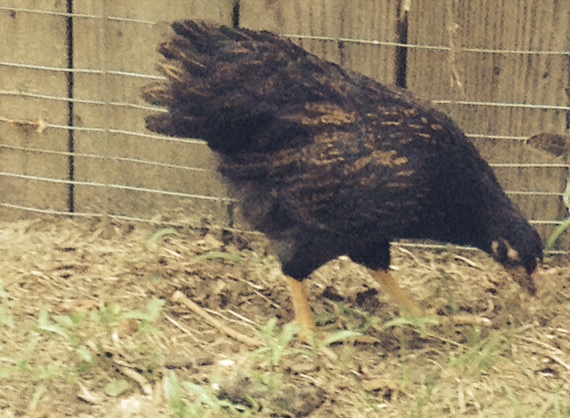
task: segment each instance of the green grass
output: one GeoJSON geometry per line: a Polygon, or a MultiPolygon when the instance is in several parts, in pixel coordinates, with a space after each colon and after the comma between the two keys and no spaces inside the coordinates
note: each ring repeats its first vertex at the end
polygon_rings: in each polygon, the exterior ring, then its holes
{"type": "MultiPolygon", "coordinates": [[[[164,301],[150,297],[145,311],[125,310],[118,303],[109,303],[98,310],[86,313],[76,312],[66,315],[55,315],[43,310],[25,333],[27,341],[18,355],[0,357],[0,381],[31,381],[30,388],[26,392],[28,409],[34,410],[62,385],[73,388],[81,378],[91,374],[108,374],[109,366],[105,359],[106,349],[118,324],[125,320],[136,320],[140,325],[138,331],[129,337],[129,343],[135,345],[137,351],[160,356],[145,337],[149,335],[161,335],[155,324],[161,318],[164,301]],[[67,358],[41,355],[49,352],[66,353],[67,358]]],[[[295,412],[285,410],[279,394],[292,384],[285,363],[298,356],[304,356],[316,362],[322,361],[318,350],[302,346],[295,342],[299,327],[289,324],[279,328],[277,319],[273,318],[258,331],[263,345],[248,354],[238,375],[249,382],[252,395],[238,402],[213,389],[212,382],[223,382],[236,376],[211,374],[208,385],[180,378],[178,371],[170,370],[162,377],[167,406],[162,415],[182,418],[232,416],[241,417],[256,416],[260,410],[273,412],[282,416],[295,416],[295,412]]],[[[489,375],[504,362],[511,362],[509,352],[514,336],[513,332],[495,331],[484,337],[474,326],[466,335],[465,344],[458,344],[446,353],[440,353],[437,362],[430,364],[405,356],[406,349],[400,361],[400,375],[397,385],[413,393],[403,416],[416,417],[435,417],[442,413],[442,394],[450,392],[450,382],[459,381],[468,388],[483,377],[489,375]],[[424,376],[419,387],[412,377],[418,367],[424,369],[424,376]]],[[[348,343],[355,337],[375,330],[374,325],[386,330],[399,328],[427,338],[432,321],[424,318],[397,318],[380,324],[380,320],[356,309],[344,306],[339,310],[342,322],[354,325],[356,330],[340,330],[332,333],[320,342],[323,346],[348,343]]],[[[519,417],[533,416],[532,409],[518,390],[505,383],[493,389],[493,396],[501,397],[510,404],[508,416],[519,417]]],[[[129,379],[109,376],[101,380],[106,396],[120,398],[138,389],[136,384],[129,379]]],[[[565,393],[561,391],[546,400],[551,404],[543,417],[562,417],[570,411],[570,406],[565,393]]],[[[378,398],[361,389],[362,409],[374,411],[383,404],[378,398]]],[[[13,329],[20,325],[11,321],[3,321],[1,326],[13,329]]],[[[148,367],[140,362],[138,368],[143,371],[148,367]]],[[[7,308],[5,314],[11,316],[7,308]]]]}
{"type": "MultiPolygon", "coordinates": [[[[150,402],[155,417],[282,417],[307,415],[313,418],[333,416],[365,416],[434,418],[444,416],[488,417],[534,417],[557,418],[570,416],[568,374],[564,365],[570,364],[565,348],[570,339],[564,270],[558,274],[545,298],[509,301],[505,291],[490,295],[481,290],[476,274],[487,280],[490,273],[454,265],[454,271],[426,267],[429,288],[416,288],[427,305],[453,311],[490,307],[486,312],[494,326],[459,326],[432,318],[394,317],[394,306],[379,292],[380,303],[371,305],[372,312],[349,302],[333,302],[312,293],[312,305],[317,314],[319,336],[311,347],[298,340],[298,327],[286,323],[290,304],[275,259],[252,250],[240,251],[221,245],[204,252],[179,236],[174,229],[165,228],[149,234],[103,242],[100,249],[79,237],[71,252],[52,247],[49,265],[38,262],[47,246],[42,243],[29,257],[31,268],[7,268],[0,283],[0,385],[0,408],[19,416],[39,415],[53,406],[70,416],[122,416],[117,408],[124,404],[150,402]],[[184,292],[226,325],[261,340],[261,346],[251,347],[232,340],[182,306],[167,300],[176,289],[184,292]],[[75,309],[72,302],[87,300],[97,304],[90,310],[75,309]],[[462,274],[470,277],[458,289],[456,285],[462,274]],[[59,268],[69,272],[69,277],[59,278],[59,268]],[[113,245],[121,250],[115,258],[113,245]]],[[[315,276],[319,287],[335,286],[335,280],[359,280],[342,264],[338,270],[315,276]]],[[[21,260],[23,251],[14,251],[13,260],[21,260]]],[[[50,230],[45,241],[53,240],[50,230]]]]}
{"type": "MultiPolygon", "coordinates": [[[[34,410],[42,401],[44,397],[49,398],[50,392],[57,391],[62,387],[73,389],[82,377],[98,373],[105,367],[103,359],[108,355],[105,346],[110,344],[117,326],[123,320],[136,319],[139,324],[139,330],[131,338],[137,347],[147,346],[146,351],[150,349],[149,343],[145,340],[144,333],[161,333],[153,326],[160,316],[164,301],[154,298],[150,298],[146,311],[123,310],[117,303],[110,303],[98,310],[90,312],[74,312],[68,315],[52,314],[46,310],[41,310],[34,323],[19,324],[13,321],[4,321],[2,327],[21,328],[22,350],[9,356],[0,357],[0,381],[5,383],[30,382],[29,386],[25,392],[29,409],[34,410]]],[[[126,380],[108,378],[105,392],[110,396],[118,396],[125,392],[130,385],[126,380]]],[[[11,317],[8,310],[5,317],[11,317]]]]}

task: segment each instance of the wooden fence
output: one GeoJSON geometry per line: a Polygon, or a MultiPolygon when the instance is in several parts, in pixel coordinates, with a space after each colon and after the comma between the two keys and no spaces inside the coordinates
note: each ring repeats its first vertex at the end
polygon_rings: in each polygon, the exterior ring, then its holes
{"type": "Polygon", "coordinates": [[[226,189],[215,169],[215,157],[201,141],[171,139],[153,135],[144,129],[144,116],[152,111],[140,99],[140,88],[158,76],[156,45],[168,34],[168,22],[176,19],[197,18],[284,34],[313,53],[386,83],[403,84],[453,117],[493,165],[505,188],[546,236],[568,213],[560,198],[569,176],[565,158],[523,144],[521,140],[541,132],[569,134],[570,36],[570,0],[448,0],[434,1],[404,0],[171,0],[166,4],[145,0],[108,1],[5,0],[0,7],[0,31],[5,42],[0,43],[0,217],[9,220],[42,211],[92,216],[102,215],[144,219],[209,218],[221,224],[227,221],[226,189]]]}

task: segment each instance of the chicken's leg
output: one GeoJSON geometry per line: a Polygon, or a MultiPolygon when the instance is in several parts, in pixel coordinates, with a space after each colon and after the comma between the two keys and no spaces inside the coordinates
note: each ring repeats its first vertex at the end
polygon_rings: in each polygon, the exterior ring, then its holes
{"type": "MultiPolygon", "coordinates": [[[[412,315],[418,317],[432,317],[432,315],[427,315],[424,311],[409,293],[400,287],[393,278],[388,271],[381,270],[375,271],[371,270],[371,272],[375,278],[381,285],[386,294],[403,308],[407,312],[412,315]]],[[[464,314],[456,314],[452,315],[449,315],[447,319],[456,325],[469,325],[473,324],[490,325],[491,321],[487,318],[464,314]]],[[[439,322],[445,319],[441,317],[435,318],[439,322]]]]}
{"type": "Polygon", "coordinates": [[[387,270],[376,270],[378,271],[371,270],[371,272],[374,277],[381,285],[386,294],[411,315],[416,316],[425,316],[425,315],[422,309],[412,296],[398,285],[394,279],[387,270]]]}
{"type": "Polygon", "coordinates": [[[315,332],[315,323],[308,299],[308,295],[307,290],[303,282],[288,276],[287,278],[289,283],[295,316],[295,322],[301,326],[300,334],[304,337],[307,337],[315,332]]]}

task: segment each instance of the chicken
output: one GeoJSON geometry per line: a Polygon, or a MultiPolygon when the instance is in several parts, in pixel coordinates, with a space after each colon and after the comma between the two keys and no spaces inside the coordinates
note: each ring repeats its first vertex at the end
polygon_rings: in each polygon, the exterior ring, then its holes
{"type": "Polygon", "coordinates": [[[450,118],[417,99],[404,89],[387,86],[318,58],[286,39],[269,32],[232,28],[194,21],[173,23],[174,35],[158,49],[164,57],[161,67],[167,79],[146,88],[143,94],[148,103],[166,107],[168,112],[150,115],[146,120],[149,130],[173,136],[203,138],[220,157],[219,168],[241,200],[242,210],[253,226],[270,237],[290,284],[296,319],[308,329],[314,326],[303,280],[322,264],[341,255],[347,255],[354,261],[370,269],[391,296],[412,314],[421,315],[419,305],[389,276],[390,241],[401,238],[434,240],[477,247],[488,253],[511,273],[516,281],[531,294],[537,292],[533,277],[543,256],[542,243],[536,231],[507,197],[489,166],[450,118]]]}

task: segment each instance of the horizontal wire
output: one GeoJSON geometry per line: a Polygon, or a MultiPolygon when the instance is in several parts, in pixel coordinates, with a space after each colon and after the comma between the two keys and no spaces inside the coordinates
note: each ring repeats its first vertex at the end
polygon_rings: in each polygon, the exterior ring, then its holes
{"type": "MultiPolygon", "coordinates": [[[[551,110],[570,111],[570,106],[543,104],[512,103],[504,102],[489,102],[445,99],[434,99],[430,101],[434,104],[438,104],[495,107],[516,108],[522,108],[542,110],[551,110]]],[[[87,69],[72,69],[60,67],[53,67],[30,64],[24,64],[0,61],[0,66],[6,66],[22,68],[46,70],[51,71],[96,74],[104,74],[117,75],[164,81],[167,77],[132,72],[118,71],[109,71],[105,72],[101,70],[87,69]]],[[[41,96],[30,93],[12,91],[0,91],[0,94],[24,95],[40,97],[41,96]]],[[[69,99],[52,96],[43,96],[43,98],[55,100],[69,100],[69,99]]],[[[132,105],[128,105],[132,107],[140,107],[146,109],[157,109],[157,107],[152,106],[132,105]]],[[[98,101],[90,101],[84,100],[84,103],[102,104],[98,101]]]]}
{"type": "MultiPolygon", "coordinates": [[[[178,138],[161,135],[143,133],[123,130],[109,129],[109,133],[121,134],[152,139],[159,139],[165,141],[198,144],[206,144],[206,140],[183,138],[178,138]]],[[[64,125],[52,124],[41,121],[42,126],[57,129],[92,132],[105,132],[105,128],[91,127],[83,127],[64,125]]],[[[500,135],[469,133],[465,135],[470,138],[493,139],[525,141],[529,139],[527,137],[500,135]]],[[[0,122],[10,123],[16,125],[22,125],[39,126],[40,122],[39,120],[18,120],[5,118],[0,116],[0,122]]]]}
{"type": "Polygon", "coordinates": [[[563,220],[534,220],[530,219],[532,220],[528,220],[529,223],[535,225],[558,226],[560,225],[565,221],[563,220]]]}
{"type": "MultiPolygon", "coordinates": [[[[182,138],[169,137],[163,135],[149,134],[131,131],[111,129],[108,131],[111,133],[148,138],[153,139],[158,139],[166,141],[187,143],[200,144],[206,144],[205,140],[198,139],[182,138]]],[[[466,133],[465,135],[470,138],[479,139],[492,139],[521,141],[527,141],[528,137],[519,136],[499,135],[475,133],[466,133]]],[[[83,127],[52,124],[41,121],[43,127],[48,127],[58,129],[93,132],[105,132],[105,128],[91,127],[83,127]]],[[[5,118],[0,116],[0,122],[10,123],[16,125],[25,125],[38,126],[40,122],[39,120],[21,120],[5,118]]]]}
{"type": "Polygon", "coordinates": [[[12,145],[0,144],[0,149],[6,149],[8,150],[43,154],[65,156],[69,157],[69,156],[92,159],[112,161],[125,162],[158,167],[184,170],[189,171],[210,173],[214,173],[215,171],[211,169],[206,169],[188,166],[171,164],[148,160],[144,160],[133,158],[108,156],[104,156],[96,154],[89,154],[74,152],[49,150],[14,146],[12,145]]]}
{"type": "Polygon", "coordinates": [[[494,168],[557,168],[570,169],[570,164],[558,163],[490,163],[489,165],[494,168]]]}
{"type": "Polygon", "coordinates": [[[102,218],[107,217],[112,219],[116,219],[130,221],[141,222],[160,225],[165,225],[188,226],[182,223],[178,224],[166,221],[159,221],[152,219],[133,217],[121,215],[117,215],[89,212],[70,212],[47,209],[43,209],[1,202],[0,203],[0,207],[4,207],[13,209],[17,209],[41,214],[56,215],[74,217],[97,218],[102,218]]]}
{"type": "MultiPolygon", "coordinates": [[[[79,99],[60,96],[46,95],[35,93],[12,90],[0,90],[0,95],[13,96],[18,96],[43,99],[48,100],[61,101],[85,104],[103,105],[108,104],[112,106],[118,106],[146,110],[150,110],[158,112],[167,112],[167,109],[163,107],[122,102],[111,102],[107,103],[103,101],[87,99],[79,99]]],[[[542,110],[551,110],[570,111],[570,106],[565,106],[542,104],[532,104],[518,103],[496,102],[462,101],[443,99],[430,100],[432,104],[437,104],[475,106],[513,108],[522,108],[542,110]]],[[[163,76],[160,80],[166,80],[163,76]]]]}
{"type": "MultiPolygon", "coordinates": [[[[97,154],[91,154],[63,151],[15,146],[14,145],[0,144],[0,149],[5,149],[15,151],[64,156],[72,156],[84,158],[124,162],[128,162],[138,164],[149,165],[166,168],[170,168],[191,171],[216,173],[215,169],[207,169],[189,166],[171,164],[148,160],[143,160],[134,158],[122,157],[104,156],[97,154]]],[[[570,164],[554,163],[490,163],[489,165],[494,168],[555,168],[570,169],[570,164]]]]}
{"type": "MultiPolygon", "coordinates": [[[[71,130],[81,132],[97,132],[101,133],[107,131],[103,128],[91,127],[83,127],[64,125],[54,124],[48,123],[42,120],[38,119],[34,121],[28,120],[18,120],[6,118],[0,116],[0,121],[14,125],[24,125],[35,126],[45,128],[50,128],[66,130],[71,130]]],[[[169,137],[163,135],[149,134],[131,131],[113,129],[109,129],[108,132],[114,134],[121,134],[131,136],[151,139],[155,139],[168,142],[182,143],[187,144],[206,145],[206,141],[198,139],[182,138],[169,137]]]]}
{"type": "MultiPolygon", "coordinates": [[[[116,157],[104,157],[93,154],[84,154],[42,149],[27,148],[0,144],[0,148],[11,149],[16,151],[40,153],[55,154],[66,156],[72,155],[89,158],[97,158],[145,164],[150,164],[158,166],[195,171],[212,171],[193,167],[153,162],[153,161],[116,157]]],[[[5,122],[13,124],[26,124],[39,127],[40,123],[45,127],[70,130],[94,132],[104,132],[104,128],[82,127],[52,124],[36,121],[28,121],[14,120],[0,117],[0,122],[5,122]]],[[[161,140],[194,144],[206,145],[205,141],[197,139],[172,138],[160,135],[148,134],[130,131],[109,129],[110,133],[129,135],[161,140]]],[[[503,168],[570,168],[570,165],[559,163],[490,163],[490,167],[503,168]]],[[[482,138],[480,137],[491,138],[526,140],[526,137],[516,137],[493,135],[471,134],[467,134],[468,137],[482,138]]]]}
{"type": "Polygon", "coordinates": [[[12,90],[0,90],[0,96],[19,96],[29,98],[34,98],[47,100],[67,102],[83,104],[106,105],[144,110],[150,110],[156,112],[166,113],[168,111],[166,108],[148,105],[144,105],[122,102],[107,102],[98,100],[84,99],[72,98],[60,96],[47,95],[35,93],[12,90]]]}
{"type": "Polygon", "coordinates": [[[155,80],[165,80],[164,76],[153,75],[133,72],[119,71],[111,70],[107,71],[92,69],[71,68],[47,66],[32,64],[26,64],[10,62],[0,61],[0,66],[31,69],[38,70],[43,70],[55,72],[73,73],[75,74],[79,73],[105,75],[115,75],[146,79],[155,80]]]}
{"type": "MultiPolygon", "coordinates": [[[[355,38],[351,38],[328,36],[289,34],[283,34],[284,37],[296,39],[319,40],[324,41],[354,43],[369,45],[403,47],[413,49],[420,49],[450,51],[451,47],[447,46],[412,44],[405,44],[397,42],[387,41],[370,40],[355,38]]],[[[488,48],[464,48],[458,48],[459,51],[492,54],[511,54],[534,55],[551,55],[570,56],[570,51],[519,50],[512,50],[488,48]]],[[[12,7],[0,7],[0,10],[36,14],[43,14],[66,17],[97,19],[103,19],[102,15],[71,13],[12,7]]],[[[134,23],[149,25],[154,25],[161,24],[161,22],[115,16],[104,17],[111,21],[134,23]]]]}
{"type": "MultiPolygon", "coordinates": [[[[29,148],[0,144],[0,148],[10,149],[16,151],[40,153],[55,154],[66,156],[72,155],[89,158],[106,158],[112,160],[146,164],[151,164],[159,166],[197,171],[215,171],[192,167],[153,162],[151,161],[117,157],[104,157],[93,154],[87,154],[73,153],[43,149],[29,148]]],[[[490,163],[490,166],[496,168],[559,168],[570,169],[570,165],[561,163],[490,163]]],[[[111,129],[110,133],[140,136],[148,138],[195,144],[206,145],[205,141],[197,139],[185,139],[173,138],[160,135],[146,134],[137,132],[111,129]]],[[[61,129],[84,131],[103,132],[104,128],[95,128],[60,125],[41,123],[46,127],[61,129]]],[[[40,121],[27,121],[13,120],[0,117],[0,122],[5,122],[13,124],[28,124],[32,126],[39,126],[40,121]]],[[[515,137],[492,135],[485,135],[486,138],[519,139],[529,139],[525,137],[515,137]]],[[[467,136],[478,138],[484,137],[480,134],[468,134],[467,136]]]]}
{"type": "Polygon", "coordinates": [[[517,136],[509,135],[487,134],[470,134],[466,133],[465,135],[469,138],[476,139],[494,139],[499,140],[520,141],[518,142],[527,141],[529,138],[526,136],[517,136]]]}
{"type": "MultiPolygon", "coordinates": [[[[167,223],[165,222],[157,221],[154,219],[128,217],[123,215],[116,215],[95,213],[75,212],[71,213],[66,211],[59,211],[51,209],[44,209],[13,204],[4,202],[0,202],[0,207],[5,207],[19,209],[28,211],[48,214],[93,217],[99,217],[108,216],[114,218],[130,220],[143,221],[162,224],[167,223]]],[[[421,246],[427,248],[445,248],[452,244],[422,243],[415,243],[404,240],[402,241],[393,241],[403,246],[421,246]]],[[[529,223],[536,225],[541,225],[556,226],[560,225],[565,221],[547,220],[529,220],[529,223]]],[[[251,233],[258,235],[265,235],[257,230],[251,230],[251,233]]],[[[466,249],[478,249],[474,247],[462,246],[457,246],[466,249]]],[[[236,231],[243,232],[247,232],[249,231],[237,229],[236,231]]],[[[229,227],[221,226],[221,228],[230,229],[229,227]]]]}
{"type": "MultiPolygon", "coordinates": [[[[284,37],[296,39],[319,40],[324,41],[354,43],[369,45],[403,47],[413,49],[420,49],[450,51],[451,47],[447,46],[412,44],[404,44],[399,42],[370,40],[355,38],[311,35],[289,34],[283,34],[284,37]]],[[[519,50],[512,50],[488,48],[465,48],[459,48],[459,51],[492,54],[511,54],[534,55],[551,55],[570,56],[570,51],[519,50]]],[[[103,19],[103,16],[99,15],[61,12],[13,7],[0,7],[0,10],[36,14],[42,14],[66,17],[97,19],[103,19]]],[[[151,21],[140,19],[128,18],[117,16],[109,16],[105,18],[111,21],[134,23],[149,25],[154,25],[161,24],[161,22],[151,21]]]]}
{"type": "MultiPolygon", "coordinates": [[[[58,184],[69,184],[96,187],[109,187],[109,188],[153,193],[158,194],[162,194],[170,196],[175,196],[193,198],[204,200],[217,200],[222,201],[237,202],[237,200],[232,198],[210,196],[193,194],[188,194],[180,192],[172,192],[138,187],[115,184],[110,184],[82,181],[75,181],[35,176],[6,172],[0,172],[0,177],[5,177],[46,182],[58,184]]],[[[538,191],[504,191],[508,195],[544,196],[554,196],[558,197],[563,196],[563,193],[538,191]]]]}
{"type": "MultiPolygon", "coordinates": [[[[43,209],[7,203],[0,202],[0,207],[4,207],[12,209],[16,209],[41,214],[69,217],[94,218],[107,218],[127,221],[138,222],[156,225],[164,225],[182,227],[187,227],[189,222],[180,222],[164,220],[157,220],[154,218],[143,218],[121,215],[108,214],[92,212],[73,212],[61,211],[50,209],[43,209]]],[[[222,225],[212,224],[208,224],[209,229],[216,229],[241,233],[254,236],[264,236],[266,235],[256,230],[246,230],[222,225]]]]}
{"type": "MultiPolygon", "coordinates": [[[[339,37],[330,36],[310,35],[288,34],[283,34],[284,37],[295,39],[319,40],[322,41],[339,42],[386,46],[402,47],[412,49],[421,49],[432,50],[451,51],[452,47],[444,46],[400,43],[391,41],[365,40],[365,39],[339,37]]],[[[533,55],[549,55],[570,56],[570,51],[555,51],[533,50],[509,50],[503,49],[475,48],[459,47],[454,49],[455,52],[467,52],[493,54],[510,54],[533,55]]]]}
{"type": "Polygon", "coordinates": [[[513,195],[534,196],[555,196],[559,197],[563,196],[563,193],[559,192],[555,192],[533,191],[513,191],[505,190],[506,195],[513,195]]]}
{"type": "Polygon", "coordinates": [[[553,110],[570,111],[570,106],[549,105],[545,104],[537,104],[515,103],[490,102],[476,101],[452,100],[442,99],[444,100],[436,99],[431,101],[432,103],[437,104],[448,104],[459,105],[476,106],[497,107],[520,108],[530,109],[549,110],[553,110]]]}
{"type": "MultiPolygon", "coordinates": [[[[98,19],[102,20],[104,16],[98,15],[87,14],[62,12],[43,10],[22,8],[10,7],[6,7],[0,6],[0,10],[5,11],[25,13],[36,14],[40,14],[56,16],[67,17],[79,18],[98,19]]],[[[159,23],[157,22],[144,20],[131,18],[127,18],[114,16],[109,16],[105,18],[111,21],[114,21],[143,24],[148,25],[155,25],[159,23]]]]}
{"type": "MultiPolygon", "coordinates": [[[[187,143],[200,144],[206,144],[206,141],[198,139],[180,138],[168,137],[163,135],[149,134],[125,130],[109,129],[110,134],[111,133],[155,139],[160,139],[166,141],[187,143]]],[[[64,125],[52,124],[42,121],[42,127],[69,130],[93,132],[105,132],[105,128],[91,127],[84,127],[64,125]]],[[[470,133],[466,133],[465,135],[470,138],[493,139],[509,140],[524,141],[528,140],[528,137],[501,135],[470,133]]],[[[24,125],[38,126],[39,122],[38,120],[18,120],[6,118],[0,116],[0,122],[4,122],[17,125],[26,124],[24,125]]]]}
{"type": "MultiPolygon", "coordinates": [[[[412,248],[431,249],[448,249],[452,247],[463,250],[472,251],[483,251],[475,247],[450,244],[446,244],[428,243],[405,241],[394,241],[393,244],[397,246],[412,248]]],[[[544,253],[550,255],[564,255],[568,254],[568,251],[562,250],[545,250],[544,253]]]]}
{"type": "MultiPolygon", "coordinates": [[[[133,222],[137,222],[155,225],[163,225],[183,227],[188,227],[188,222],[164,221],[153,219],[134,217],[121,215],[107,214],[92,212],[70,212],[48,209],[44,209],[0,202],[0,207],[22,210],[28,212],[40,214],[84,218],[107,218],[133,222]]],[[[425,249],[441,249],[445,250],[451,247],[463,250],[472,251],[482,251],[474,247],[449,244],[442,244],[402,241],[396,240],[391,243],[395,246],[425,249]]],[[[264,234],[255,230],[244,230],[222,225],[213,224],[208,226],[213,229],[228,230],[254,236],[264,236],[264,234]]],[[[554,255],[566,255],[569,251],[559,250],[544,250],[545,254],[554,255]]],[[[560,225],[562,221],[558,222],[554,221],[545,221],[550,225],[560,225]]],[[[544,221],[531,221],[530,223],[540,224],[544,221]]]]}
{"type": "Polygon", "coordinates": [[[231,202],[236,202],[236,200],[228,197],[219,197],[168,191],[147,188],[113,184],[100,183],[84,181],[58,179],[5,172],[0,172],[0,177],[4,177],[45,182],[56,184],[60,184],[106,188],[131,191],[151,193],[161,195],[196,199],[201,200],[231,202]]]}

